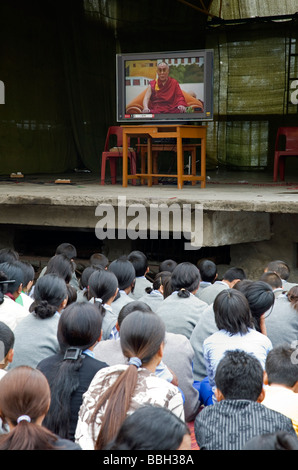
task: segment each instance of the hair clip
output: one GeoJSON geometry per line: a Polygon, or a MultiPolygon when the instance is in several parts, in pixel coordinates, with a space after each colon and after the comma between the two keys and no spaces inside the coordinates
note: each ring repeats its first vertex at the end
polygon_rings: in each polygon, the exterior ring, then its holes
{"type": "Polygon", "coordinates": [[[15,280],[2,280],[4,281],[0,281],[0,284],[8,284],[15,283],[15,280]]]}
{"type": "Polygon", "coordinates": [[[82,349],[75,347],[71,347],[67,349],[65,353],[63,361],[64,360],[77,360],[82,354],[82,349]]]}

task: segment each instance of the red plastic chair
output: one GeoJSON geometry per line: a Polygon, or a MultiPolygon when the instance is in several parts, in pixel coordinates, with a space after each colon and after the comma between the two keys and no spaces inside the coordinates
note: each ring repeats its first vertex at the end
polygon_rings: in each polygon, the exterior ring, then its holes
{"type": "Polygon", "coordinates": [[[273,178],[276,183],[279,174],[281,181],[284,181],[285,175],[285,158],[289,156],[298,156],[298,127],[279,127],[277,133],[275,146],[274,167],[274,174],[273,178]],[[282,136],[285,141],[284,145],[281,141],[282,136]]]}
{"type": "MultiPolygon", "coordinates": [[[[112,184],[116,184],[117,163],[117,159],[123,158],[123,132],[121,126],[111,126],[108,130],[105,143],[104,151],[102,152],[101,173],[101,184],[104,185],[105,183],[105,179],[106,163],[109,159],[111,179],[112,184]],[[114,135],[115,146],[111,147],[111,143],[113,139],[114,135]]],[[[131,174],[136,174],[136,167],[137,155],[135,150],[129,147],[128,152],[128,158],[130,162],[130,166],[131,174]]],[[[136,181],[137,180],[133,179],[131,184],[136,185],[136,181]]],[[[128,141],[128,145],[130,145],[130,141],[128,141]]]]}

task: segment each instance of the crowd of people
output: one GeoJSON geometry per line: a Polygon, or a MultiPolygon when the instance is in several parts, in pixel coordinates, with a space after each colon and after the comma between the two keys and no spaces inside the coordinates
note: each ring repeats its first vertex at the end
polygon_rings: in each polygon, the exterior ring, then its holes
{"type": "Polygon", "coordinates": [[[0,378],[0,450],[192,450],[192,435],[198,450],[298,450],[298,284],[289,282],[290,270],[285,262],[278,260],[268,263],[259,279],[249,279],[242,267],[231,267],[219,278],[216,264],[210,259],[199,259],[197,264],[169,259],[161,262],[157,273],[150,271],[146,255],[138,250],[110,261],[102,253],[93,253],[81,273],[76,268],[76,249],[70,242],[59,245],[43,270],[37,272],[12,249],[0,249],[0,347],[1,355],[0,378]]]}

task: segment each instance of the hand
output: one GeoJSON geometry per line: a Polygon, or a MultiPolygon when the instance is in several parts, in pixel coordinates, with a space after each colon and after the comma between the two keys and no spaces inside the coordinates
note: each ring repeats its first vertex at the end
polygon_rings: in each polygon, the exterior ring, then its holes
{"type": "Polygon", "coordinates": [[[186,111],[186,107],[181,105],[180,106],[179,104],[178,109],[180,112],[181,113],[185,113],[186,111]]]}
{"type": "Polygon", "coordinates": [[[142,112],[146,114],[149,113],[150,113],[150,109],[146,107],[142,109],[144,110],[142,112]]]}

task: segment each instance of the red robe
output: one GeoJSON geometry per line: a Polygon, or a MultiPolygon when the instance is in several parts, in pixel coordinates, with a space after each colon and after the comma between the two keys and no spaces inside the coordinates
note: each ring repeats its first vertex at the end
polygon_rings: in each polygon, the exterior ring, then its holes
{"type": "Polygon", "coordinates": [[[152,91],[151,97],[149,103],[149,108],[152,114],[167,113],[179,113],[180,111],[177,107],[181,105],[187,107],[187,104],[178,82],[170,76],[164,86],[158,79],[158,85],[159,89],[155,89],[156,87],[156,80],[151,81],[150,84],[152,91]]]}

